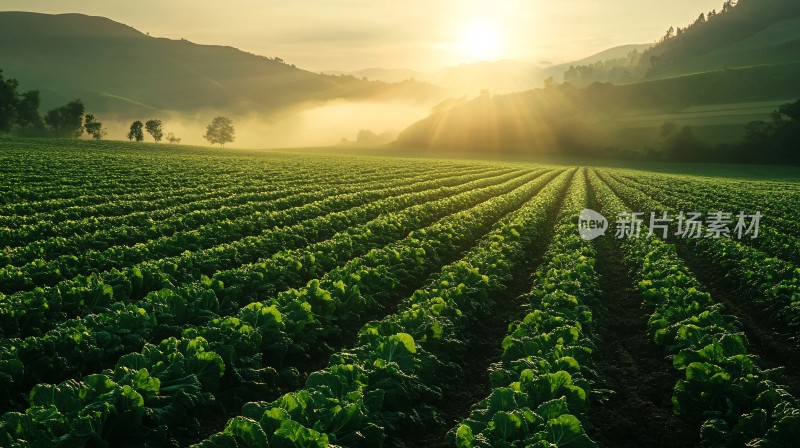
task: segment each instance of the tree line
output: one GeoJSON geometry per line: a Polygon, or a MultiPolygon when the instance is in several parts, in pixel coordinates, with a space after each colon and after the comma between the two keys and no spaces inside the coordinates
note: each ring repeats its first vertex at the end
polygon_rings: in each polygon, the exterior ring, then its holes
{"type": "Polygon", "coordinates": [[[0,133],[12,133],[25,136],[36,136],[79,137],[85,132],[94,139],[100,139],[106,135],[106,130],[93,114],[86,113],[86,109],[84,105],[79,99],[73,100],[64,105],[48,111],[43,117],[38,113],[41,101],[39,90],[31,90],[24,92],[18,92],[19,82],[15,79],[5,79],[0,68],[0,133]]]}
{"type": "MultiPolygon", "coordinates": [[[[159,119],[151,119],[144,123],[138,119],[131,124],[127,137],[129,141],[141,142],[144,138],[144,129],[153,138],[155,143],[159,143],[164,137],[163,121],[159,119]]],[[[181,138],[175,137],[174,133],[170,132],[166,136],[167,141],[174,144],[178,144],[181,142],[181,138]]]]}
{"type": "MultiPolygon", "coordinates": [[[[43,117],[39,113],[41,99],[39,90],[19,91],[19,80],[4,77],[2,68],[0,71],[0,134],[11,134],[31,137],[40,136],[79,138],[85,133],[97,141],[107,136],[108,131],[94,114],[88,113],[81,99],[75,99],[60,107],[47,111],[43,117]]],[[[127,134],[128,141],[142,142],[146,131],[152,138],[156,144],[165,138],[170,143],[179,144],[182,139],[169,132],[165,136],[163,122],[159,119],[153,118],[143,122],[137,119],[132,123],[127,134]]],[[[216,117],[207,127],[203,137],[212,145],[217,144],[224,145],[235,141],[235,130],[232,120],[226,117],[216,117]]]]}
{"type": "Polygon", "coordinates": [[[800,165],[800,100],[781,106],[771,114],[770,120],[753,121],[745,125],[744,136],[737,142],[712,144],[699,137],[691,126],[681,126],[669,121],[662,124],[656,146],[647,147],[642,151],[612,147],[604,148],[599,155],[611,158],[677,162],[701,162],[759,164],[785,164],[800,165]]]}

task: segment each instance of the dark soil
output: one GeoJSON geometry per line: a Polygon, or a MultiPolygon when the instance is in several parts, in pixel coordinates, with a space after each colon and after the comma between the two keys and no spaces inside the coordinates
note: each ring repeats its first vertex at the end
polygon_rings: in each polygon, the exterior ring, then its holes
{"type": "Polygon", "coordinates": [[[489,365],[500,360],[502,353],[501,343],[508,331],[508,325],[520,316],[522,303],[519,296],[531,288],[530,274],[515,277],[514,285],[510,285],[502,295],[496,297],[491,319],[480,321],[471,331],[471,337],[468,342],[468,351],[464,359],[458,362],[462,369],[459,374],[449,378],[444,388],[442,400],[433,404],[437,412],[437,421],[423,431],[403,433],[388,441],[385,446],[392,448],[410,447],[443,448],[453,446],[446,441],[446,433],[468,415],[472,405],[486,398],[491,390],[488,372],[489,365]]]}
{"type": "Polygon", "coordinates": [[[797,336],[782,321],[771,316],[769,312],[754,306],[754,298],[743,289],[743,285],[737,283],[737,279],[726,278],[725,271],[714,265],[710,264],[690,247],[686,241],[678,240],[671,240],[681,258],[701,283],[705,291],[709,292],[714,300],[724,305],[727,314],[732,314],[739,320],[749,343],[748,352],[762,359],[763,367],[770,368],[786,367],[781,382],[789,387],[795,393],[800,391],[800,347],[797,343],[797,336]]]}
{"type": "MultiPolygon", "coordinates": [[[[385,303],[381,309],[367,316],[347,323],[347,327],[342,327],[339,335],[332,340],[322,341],[313,354],[307,354],[306,359],[299,359],[287,360],[287,365],[296,366],[300,374],[295,384],[287,386],[283,385],[272,396],[259,396],[253,399],[269,401],[279,398],[285,392],[299,388],[305,383],[305,378],[311,373],[324,368],[328,365],[328,359],[331,354],[355,345],[358,332],[362,326],[372,319],[377,319],[395,312],[403,298],[409,297],[416,290],[438,277],[439,268],[431,270],[430,276],[422,282],[405,285],[393,295],[390,303],[385,303]]],[[[229,419],[240,414],[240,407],[243,402],[209,414],[201,420],[202,428],[197,438],[192,438],[188,444],[196,443],[222,430],[229,419]]],[[[460,248],[461,250],[444,259],[439,263],[440,267],[454,262],[462,258],[463,254],[477,243],[479,238],[460,248]]],[[[487,347],[499,350],[501,341],[506,332],[506,327],[502,327],[502,332],[498,338],[492,339],[494,346],[486,342],[487,347]]],[[[469,402],[471,404],[478,401],[488,395],[488,376],[486,370],[488,363],[483,369],[483,374],[486,378],[486,388],[481,396],[469,402]]],[[[522,204],[526,203],[543,189],[549,182],[535,190],[522,204]]],[[[490,223],[483,228],[481,233],[485,234],[492,230],[496,221],[490,223]]],[[[519,309],[512,304],[513,300],[503,300],[502,305],[510,308],[519,309]]],[[[496,328],[488,329],[490,323],[486,323],[487,331],[497,331],[496,328]]],[[[464,387],[467,391],[478,395],[479,393],[464,387]]],[[[460,380],[467,382],[472,375],[460,380]]],[[[186,446],[187,442],[181,441],[180,446],[186,446]]],[[[500,320],[507,325],[510,320],[500,320]]],[[[443,441],[443,433],[438,438],[443,441]]],[[[523,280],[530,278],[522,275],[523,280]]],[[[436,446],[427,444],[419,446],[436,446]]],[[[499,352],[495,358],[499,359],[499,352]]],[[[476,332],[482,331],[476,328],[476,332]]],[[[495,312],[500,313],[500,309],[495,312]]]]}
{"type": "Polygon", "coordinates": [[[592,403],[589,416],[593,427],[588,431],[589,435],[603,447],[667,447],[684,448],[697,445],[699,441],[699,426],[688,423],[673,413],[671,400],[673,388],[681,375],[665,357],[664,351],[654,343],[646,332],[648,313],[642,309],[643,299],[634,288],[634,284],[623,263],[621,250],[608,238],[597,239],[598,261],[596,265],[601,278],[605,309],[596,310],[597,332],[601,340],[593,357],[599,378],[604,383],[596,385],[615,392],[605,401],[592,403]]]}
{"type": "Polygon", "coordinates": [[[643,307],[644,300],[635,288],[634,280],[624,263],[622,251],[613,237],[603,236],[594,241],[599,258],[595,266],[601,277],[601,288],[604,293],[602,307],[594,307],[597,336],[599,340],[593,358],[599,381],[594,387],[614,391],[604,400],[593,400],[589,413],[590,427],[586,433],[603,447],[641,448],[645,447],[684,448],[695,446],[699,444],[699,425],[686,422],[674,413],[671,399],[674,386],[682,375],[665,356],[665,352],[653,342],[646,330],[649,314],[643,307]]]}
{"type": "MultiPolygon", "coordinates": [[[[477,322],[469,331],[469,338],[466,345],[467,349],[456,361],[461,369],[458,373],[449,377],[444,382],[442,400],[431,404],[436,408],[436,420],[429,423],[427,427],[419,431],[409,431],[396,435],[385,443],[386,448],[444,448],[453,446],[446,440],[446,433],[469,415],[471,406],[486,398],[492,390],[488,371],[491,364],[499,361],[502,354],[502,341],[508,333],[510,323],[522,317],[524,303],[521,296],[531,290],[533,272],[540,263],[554,235],[556,212],[549,214],[547,220],[542,227],[544,233],[522,265],[518,266],[504,290],[494,298],[492,310],[488,318],[477,322]]],[[[567,190],[565,188],[558,200],[558,204],[562,203],[567,190]]]]}
{"type": "Polygon", "coordinates": [[[795,341],[796,335],[792,333],[784,322],[771,316],[766,312],[753,305],[752,297],[738,289],[734,279],[728,279],[720,268],[710,264],[704,259],[698,256],[685,244],[677,244],[676,248],[682,259],[715,300],[724,304],[726,313],[734,315],[741,323],[749,344],[748,349],[749,353],[759,356],[766,368],[786,367],[781,383],[789,386],[794,393],[800,392],[800,349],[795,341]]]}

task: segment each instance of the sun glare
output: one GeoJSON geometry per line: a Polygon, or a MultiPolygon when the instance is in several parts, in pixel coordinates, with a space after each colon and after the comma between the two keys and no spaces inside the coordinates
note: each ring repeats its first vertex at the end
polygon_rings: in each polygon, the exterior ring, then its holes
{"type": "Polygon", "coordinates": [[[498,28],[494,23],[482,21],[473,22],[464,27],[462,38],[462,51],[466,57],[473,61],[478,60],[490,60],[498,58],[500,49],[500,38],[498,28]]]}

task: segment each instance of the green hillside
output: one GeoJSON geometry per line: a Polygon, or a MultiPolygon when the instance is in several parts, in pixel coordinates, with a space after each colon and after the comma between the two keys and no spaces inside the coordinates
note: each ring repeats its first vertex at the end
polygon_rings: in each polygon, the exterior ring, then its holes
{"type": "Polygon", "coordinates": [[[694,134],[709,144],[739,142],[745,133],[745,125],[756,120],[770,121],[772,114],[780,105],[796,101],[800,96],[800,3],[793,0],[742,0],[738,4],[645,51],[642,60],[652,59],[654,64],[645,79],[625,84],[595,83],[585,88],[578,88],[568,84],[527,92],[478,99],[443,111],[439,111],[407,128],[397,139],[400,146],[446,149],[454,151],[484,149],[494,153],[545,154],[598,152],[610,147],[637,152],[660,145],[662,125],[668,121],[679,127],[691,126],[694,134]]]}
{"type": "Polygon", "coordinates": [[[785,63],[800,61],[800,17],[778,22],[747,38],[729,45],[698,56],[694,56],[660,69],[651,72],[649,78],[654,79],[686,74],[690,74],[725,68],[738,68],[776,64],[779,71],[785,63]]]}
{"type": "Polygon", "coordinates": [[[723,68],[733,68],[784,62],[800,59],[800,30],[797,25],[800,14],[800,2],[795,0],[727,0],[719,13],[703,14],[693,23],[683,28],[679,27],[673,34],[667,33],[658,44],[647,50],[640,61],[648,70],[647,77],[651,79],[723,68]]]}
{"type": "Polygon", "coordinates": [[[231,47],[200,45],[187,41],[150,37],[130,27],[105,18],[74,14],[52,15],[17,12],[0,12],[0,65],[6,76],[18,79],[23,89],[41,89],[44,109],[78,96],[97,113],[111,112],[123,115],[152,109],[194,112],[202,108],[244,112],[250,111],[269,112],[294,104],[340,98],[424,98],[436,91],[433,87],[413,82],[394,84],[361,81],[352,77],[325,76],[298,69],[279,60],[250,54],[231,47]]]}

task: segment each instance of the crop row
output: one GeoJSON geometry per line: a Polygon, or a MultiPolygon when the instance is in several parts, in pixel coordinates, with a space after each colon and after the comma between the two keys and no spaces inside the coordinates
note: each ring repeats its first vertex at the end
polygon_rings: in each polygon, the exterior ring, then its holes
{"type": "MultiPolygon", "coordinates": [[[[451,216],[429,228],[381,250],[373,250],[363,258],[353,260],[299,291],[289,291],[267,300],[246,306],[234,317],[212,320],[203,327],[184,327],[182,339],[169,338],[157,346],[147,345],[142,352],[123,356],[113,371],[106,372],[106,377],[118,381],[128,373],[118,374],[135,359],[138,369],[147,366],[161,366],[150,371],[159,381],[167,382],[177,374],[192,376],[196,380],[203,377],[193,405],[179,402],[179,396],[169,400],[148,399],[149,406],[163,414],[156,423],[167,424],[174,429],[183,423],[165,420],[190,411],[198,412],[213,405],[213,397],[208,394],[225,386],[225,396],[230,397],[237,389],[269,389],[274,387],[276,367],[289,375],[295,370],[281,368],[285,358],[316,348],[322,339],[338,332],[338,323],[345,325],[357,316],[377,307],[392,292],[402,291],[402,284],[422,280],[441,258],[458,251],[460,246],[481,233],[483,228],[524,201],[552,176],[548,175],[534,183],[525,183],[537,175],[530,175],[521,180],[523,187],[491,200],[509,186],[464,193],[487,200],[477,207],[451,216]],[[192,370],[184,364],[175,365],[171,360],[189,355],[199,343],[207,357],[212,358],[216,367],[207,378],[205,370],[192,370]],[[171,414],[174,407],[179,407],[177,414],[171,414]]],[[[26,414],[43,416],[35,405],[26,414]]],[[[50,386],[41,385],[34,388],[31,397],[35,397],[37,390],[50,386]]],[[[452,201],[462,207],[468,198],[452,201]]]]}
{"type": "MultiPolygon", "coordinates": [[[[796,265],[780,259],[772,257],[761,251],[726,238],[715,239],[705,238],[687,239],[686,243],[705,259],[724,270],[726,277],[737,284],[741,290],[751,296],[754,304],[763,310],[773,313],[778,318],[794,328],[800,327],[800,269],[796,265]]],[[[640,206],[652,206],[665,207],[660,203],[656,202],[638,191],[618,182],[611,181],[613,187],[640,206]]]]}
{"type": "Polygon", "coordinates": [[[243,155],[198,154],[193,148],[173,148],[163,151],[121,150],[112,146],[98,145],[94,142],[0,141],[0,173],[0,190],[5,191],[0,197],[0,215],[27,214],[48,210],[55,211],[69,205],[66,201],[77,200],[76,204],[88,205],[124,200],[129,195],[140,195],[145,192],[164,192],[185,187],[202,187],[209,184],[234,185],[263,184],[299,171],[319,172],[318,165],[322,160],[333,182],[347,183],[349,179],[346,175],[358,164],[360,176],[368,177],[377,174],[391,174],[399,170],[414,169],[418,172],[428,168],[453,169],[479,165],[456,162],[406,161],[398,163],[337,155],[333,157],[272,154],[266,159],[261,154],[243,155]],[[2,204],[20,203],[16,213],[4,209],[2,204]]]}
{"type": "MultiPolygon", "coordinates": [[[[63,255],[51,261],[37,260],[21,267],[8,266],[0,270],[0,279],[4,285],[2,292],[6,293],[50,285],[80,275],[128,266],[150,260],[177,256],[185,251],[197,251],[268,231],[276,225],[286,225],[304,219],[381,199],[388,195],[413,191],[420,182],[420,178],[409,178],[401,180],[382,182],[378,185],[365,184],[324,190],[317,192],[291,189],[287,192],[280,191],[264,196],[264,201],[240,206],[224,206],[212,211],[201,211],[177,218],[172,222],[154,224],[148,229],[117,228],[102,237],[96,233],[88,238],[76,238],[68,244],[60,241],[46,245],[48,253],[51,249],[61,252],[72,245],[83,252],[80,256],[72,255],[63,255]],[[106,236],[113,242],[121,232],[126,238],[157,237],[133,246],[113,246],[105,250],[94,250],[92,246],[109,246],[106,236]],[[176,224],[193,230],[175,232],[176,224]]],[[[422,184],[429,184],[428,179],[446,179],[459,178],[454,175],[433,175],[426,177],[422,184]]]]}
{"type": "MultiPolygon", "coordinates": [[[[187,204],[189,208],[184,215],[178,211],[186,208],[183,204],[165,214],[137,213],[104,219],[88,218],[83,220],[54,223],[43,221],[0,231],[0,240],[7,248],[4,252],[11,256],[15,250],[25,253],[34,252],[46,257],[52,254],[70,253],[75,250],[103,249],[115,244],[133,244],[153,238],[168,236],[178,231],[187,230],[228,217],[232,219],[270,210],[271,201],[278,199],[302,199],[301,194],[308,201],[314,201],[329,195],[357,191],[353,185],[327,186],[319,181],[325,177],[306,176],[306,182],[279,182],[258,188],[256,192],[239,194],[235,191],[228,191],[225,197],[204,201],[199,208],[193,209],[192,204],[187,204]],[[77,238],[68,240],[64,236],[77,238]]],[[[380,179],[369,179],[363,183],[364,188],[380,188],[380,182],[406,178],[409,174],[403,173],[396,177],[387,175],[380,179]]]]}
{"type": "MultiPolygon", "coordinates": [[[[94,251],[107,249],[112,246],[121,244],[132,245],[154,238],[167,238],[176,232],[193,229],[212,220],[214,214],[218,215],[223,212],[204,213],[202,209],[236,205],[243,196],[228,191],[224,195],[229,197],[216,200],[207,206],[197,208],[196,212],[189,215],[185,214],[159,220],[147,215],[143,221],[138,216],[134,222],[107,223],[108,230],[95,229],[91,232],[74,232],[66,237],[58,236],[32,242],[24,246],[14,248],[6,247],[0,257],[3,264],[20,265],[38,259],[47,260],[57,256],[75,254],[87,251],[94,251]]],[[[258,194],[261,200],[316,190],[320,190],[319,184],[303,188],[291,188],[258,194]]],[[[332,186],[327,189],[328,194],[358,190],[353,188],[332,186]]],[[[384,180],[371,183],[358,184],[364,189],[387,186],[384,180]]],[[[413,176],[406,181],[411,183],[420,179],[413,176]]],[[[467,174],[473,171],[460,171],[452,175],[467,174]]],[[[197,205],[189,203],[184,206],[194,209],[197,205]]],[[[273,189],[281,184],[268,184],[273,189]]],[[[263,190],[265,186],[253,187],[263,190]]],[[[393,180],[388,175],[386,181],[393,180]]],[[[178,212],[174,208],[172,212],[178,212]]]]}
{"type": "Polygon", "coordinates": [[[682,195],[670,194],[667,186],[663,184],[657,187],[635,183],[626,178],[621,178],[610,173],[606,173],[612,180],[638,190],[657,200],[674,208],[688,212],[707,212],[720,211],[732,213],[731,236],[739,243],[754,247],[771,255],[796,264],[800,262],[800,238],[786,233],[781,224],[770,217],[769,213],[764,211],[761,203],[740,201],[736,205],[708,196],[697,196],[690,194],[682,195]],[[761,221],[757,239],[746,236],[741,239],[733,231],[737,221],[736,214],[740,211],[750,215],[758,211],[766,216],[761,221]],[[742,208],[735,210],[729,208],[733,206],[742,208]],[[768,225],[769,221],[774,221],[775,225],[768,225]]]}
{"type": "MultiPolygon", "coordinates": [[[[190,184],[172,189],[160,189],[156,188],[123,196],[116,196],[113,200],[94,204],[74,204],[75,200],[63,199],[49,199],[55,203],[61,205],[61,208],[39,212],[28,213],[30,205],[24,202],[8,204],[0,209],[0,225],[10,227],[46,221],[54,224],[69,220],[74,221],[82,220],[87,224],[92,224],[95,217],[97,221],[129,214],[148,212],[158,213],[177,204],[188,203],[221,197],[228,194],[228,190],[239,192],[255,192],[264,190],[265,181],[255,184],[242,182],[232,176],[211,180],[200,185],[190,184]]],[[[283,177],[280,183],[288,184],[300,182],[304,174],[309,175],[306,171],[298,170],[299,172],[283,177]]]]}
{"type": "Polygon", "coordinates": [[[367,323],[359,332],[356,347],[333,355],[327,368],[310,374],[302,390],[289,393],[271,402],[254,402],[244,405],[241,416],[230,420],[224,431],[200,443],[197,447],[280,446],[326,447],[330,445],[343,446],[381,446],[384,438],[408,425],[424,425],[423,419],[430,416],[425,405],[439,398],[443,379],[441,372],[455,368],[451,360],[464,351],[470,324],[491,314],[493,295],[500,293],[516,267],[520,266],[534,244],[546,230],[547,216],[557,211],[560,196],[566,188],[571,174],[564,173],[530,202],[507,218],[460,261],[444,267],[438,278],[403,302],[397,312],[379,321],[367,323]]]}
{"type": "MultiPolygon", "coordinates": [[[[769,188],[770,183],[761,182],[756,185],[751,181],[746,183],[736,183],[719,179],[715,179],[713,183],[703,182],[685,177],[643,175],[639,173],[634,177],[638,183],[645,186],[655,187],[661,191],[669,192],[672,197],[679,198],[694,198],[702,205],[724,211],[735,212],[743,211],[749,213],[760,211],[763,216],[762,221],[779,232],[800,236],[800,226],[793,217],[800,203],[800,192],[789,193],[785,188],[769,188]],[[730,208],[736,206],[736,211],[730,208]]],[[[625,175],[625,179],[631,179],[631,175],[625,175]]]]}
{"type": "Polygon", "coordinates": [[[491,391],[487,398],[473,405],[470,415],[448,433],[448,440],[459,448],[474,448],[550,446],[587,447],[597,446],[585,433],[581,421],[590,402],[591,389],[585,371],[590,367],[594,344],[592,338],[593,314],[589,307],[601,298],[598,273],[593,268],[598,255],[591,244],[578,236],[576,220],[582,209],[587,207],[586,181],[583,172],[576,175],[559,217],[554,238],[535,275],[533,287],[523,300],[528,313],[520,320],[513,323],[502,343],[503,350],[500,362],[490,367],[491,391]]]}
{"type": "Polygon", "coordinates": [[[93,206],[82,206],[66,209],[64,214],[60,210],[47,216],[40,214],[25,216],[21,215],[3,216],[1,225],[5,227],[3,237],[11,247],[6,247],[4,252],[23,250],[25,244],[36,242],[43,238],[63,238],[67,236],[90,234],[120,226],[150,226],[155,222],[177,217],[198,210],[211,209],[228,204],[241,204],[255,200],[260,200],[262,195],[272,193],[276,190],[305,185],[301,179],[267,184],[236,186],[224,185],[211,189],[190,188],[185,192],[178,191],[160,192],[152,197],[139,200],[118,200],[93,206]]]}
{"type": "MultiPolygon", "coordinates": [[[[223,185],[237,186],[269,183],[276,179],[304,172],[314,177],[319,175],[319,156],[311,164],[307,157],[272,154],[267,161],[262,157],[210,157],[203,155],[190,156],[169,151],[162,154],[157,152],[139,153],[135,151],[99,151],[81,148],[48,149],[39,151],[28,142],[24,142],[25,150],[21,155],[9,148],[0,158],[12,169],[0,177],[6,186],[0,186],[4,192],[0,199],[0,215],[29,215],[35,213],[55,213],[67,207],[94,205],[137,198],[167,196],[173,191],[195,187],[201,191],[208,186],[223,185]],[[22,157],[25,161],[23,166],[19,161],[22,157]]],[[[432,164],[415,162],[393,164],[378,160],[372,161],[359,158],[357,162],[359,176],[368,177],[382,174],[391,175],[400,171],[419,170],[422,165],[429,169],[432,164]]],[[[326,171],[330,176],[331,183],[347,183],[348,173],[352,173],[354,162],[346,157],[325,159],[326,171]]],[[[477,165],[437,162],[432,166],[445,170],[477,165]]]]}
{"type": "MultiPolygon", "coordinates": [[[[0,198],[0,209],[3,215],[10,211],[6,206],[11,205],[13,210],[22,214],[58,209],[59,204],[84,205],[96,204],[131,194],[135,195],[152,189],[163,190],[203,185],[208,180],[223,180],[229,177],[236,183],[234,177],[242,171],[208,159],[204,162],[154,154],[144,154],[86,151],[74,148],[54,149],[35,148],[33,142],[18,142],[23,150],[8,148],[0,141],[2,166],[7,168],[0,177],[3,183],[1,188],[10,190],[0,198]],[[208,176],[185,176],[187,171],[194,173],[201,173],[208,176]],[[87,176],[91,179],[91,184],[86,183],[87,176]]],[[[269,166],[264,166],[266,171],[273,171],[269,166]]],[[[274,173],[280,173],[277,166],[274,173]]]]}
{"type": "MultiPolygon", "coordinates": [[[[265,230],[259,235],[244,238],[232,243],[193,252],[185,252],[178,256],[140,264],[87,277],[80,276],[73,280],[52,287],[4,297],[0,303],[0,327],[6,336],[18,334],[23,335],[37,334],[67,317],[80,316],[103,309],[113,303],[139,299],[152,291],[156,291],[171,284],[176,285],[198,280],[202,275],[211,276],[220,271],[251,263],[281,250],[303,246],[309,241],[319,241],[328,238],[365,218],[370,219],[392,209],[384,207],[413,203],[414,198],[401,196],[400,200],[393,200],[394,189],[382,192],[388,199],[388,205],[370,191],[343,197],[333,197],[321,203],[314,203],[259,217],[265,230]],[[298,223],[282,228],[269,229],[278,223],[287,224],[298,223]],[[331,207],[345,209],[345,212],[331,213],[331,207]],[[377,200],[369,204],[364,198],[377,200]]],[[[436,180],[415,186],[422,191],[438,185],[436,180]]],[[[478,185],[491,184],[497,181],[490,177],[476,181],[478,185]]],[[[414,186],[400,186],[400,193],[415,192],[414,186]]],[[[455,178],[456,184],[470,180],[470,176],[455,178]]],[[[511,173],[500,177],[501,180],[516,176],[520,173],[511,173]]],[[[445,195],[454,191],[445,189],[435,194],[445,195]]],[[[236,226],[231,221],[226,227],[236,226]]]]}
{"type": "MultiPolygon", "coordinates": [[[[723,307],[714,301],[677,255],[675,248],[656,237],[626,239],[621,242],[626,264],[631,268],[638,281],[638,287],[648,307],[655,310],[648,321],[648,330],[653,339],[673,357],[673,365],[686,375],[675,386],[673,400],[675,411],[687,419],[701,423],[701,439],[705,447],[723,447],[744,446],[775,447],[794,446],[796,431],[800,424],[800,404],[776,380],[780,371],[762,369],[758,358],[748,353],[746,338],[737,319],[723,314],[723,307]]],[[[591,182],[604,213],[615,215],[626,210],[625,205],[603,181],[593,173],[591,182]]],[[[636,205],[656,206],[652,201],[636,205]]]]}

